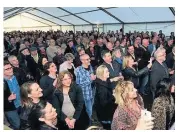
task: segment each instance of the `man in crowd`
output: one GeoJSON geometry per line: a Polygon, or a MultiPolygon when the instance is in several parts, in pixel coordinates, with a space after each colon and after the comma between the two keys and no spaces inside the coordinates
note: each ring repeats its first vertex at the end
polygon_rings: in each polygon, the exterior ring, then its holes
{"type": "Polygon", "coordinates": [[[10,124],[13,129],[19,129],[20,127],[20,119],[19,114],[21,107],[20,90],[20,88],[16,78],[13,73],[13,69],[11,65],[8,61],[4,61],[4,109],[5,115],[10,124]]]}
{"type": "Polygon", "coordinates": [[[77,68],[76,68],[75,72],[76,78],[76,83],[82,88],[84,100],[85,101],[86,111],[90,119],[90,124],[91,122],[92,114],[92,110],[94,99],[94,95],[95,89],[92,83],[96,79],[96,75],[94,75],[94,72],[90,64],[90,59],[89,55],[85,54],[80,56],[80,59],[82,63],[82,65],[77,68]]]}

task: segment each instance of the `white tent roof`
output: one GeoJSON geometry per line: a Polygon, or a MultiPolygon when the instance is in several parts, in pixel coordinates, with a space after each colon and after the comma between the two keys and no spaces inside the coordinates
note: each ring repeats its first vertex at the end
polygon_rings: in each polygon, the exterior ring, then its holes
{"type": "Polygon", "coordinates": [[[146,23],[163,23],[174,22],[175,20],[175,8],[173,7],[106,7],[54,7],[5,7],[4,10],[4,21],[17,15],[21,14],[21,15],[29,18],[43,23],[47,25],[53,25],[51,26],[58,25],[74,25],[72,26],[79,25],[84,25],[105,24],[111,24],[116,23],[125,24],[146,23]]]}

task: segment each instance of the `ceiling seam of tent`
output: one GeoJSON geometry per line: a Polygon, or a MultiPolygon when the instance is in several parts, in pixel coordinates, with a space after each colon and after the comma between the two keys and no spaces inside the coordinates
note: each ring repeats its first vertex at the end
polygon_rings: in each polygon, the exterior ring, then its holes
{"type": "Polygon", "coordinates": [[[20,8],[23,8],[21,7],[16,7],[12,8],[8,10],[4,11],[4,15],[8,13],[16,10],[20,8]]]}
{"type": "Polygon", "coordinates": [[[170,10],[175,17],[175,11],[173,7],[169,7],[170,10]]]}
{"type": "Polygon", "coordinates": [[[4,20],[6,20],[16,16],[20,14],[24,11],[30,9],[31,8],[32,9],[34,8],[28,7],[23,10],[17,13],[12,13],[11,16],[9,15],[4,18],[4,20]],[[13,15],[12,16],[12,14],[13,14],[13,15]],[[6,17],[7,17],[7,18],[6,19],[6,17]]]}
{"type": "Polygon", "coordinates": [[[30,19],[41,23],[49,26],[53,26],[48,24],[37,20],[23,15],[21,13],[20,15],[22,16],[30,19]]]}
{"type": "Polygon", "coordinates": [[[143,19],[145,18],[143,18],[137,14],[135,10],[130,7],[128,8],[139,18],[141,18],[139,19],[144,21],[142,22],[147,22],[143,19]]]}
{"type": "Polygon", "coordinates": [[[75,14],[71,13],[73,12],[68,11],[61,7],[57,7],[57,8],[62,10],[78,18],[92,25],[94,24],[80,17],[75,14]]]}
{"type": "Polygon", "coordinates": [[[62,25],[59,24],[54,22],[44,18],[34,14],[29,12],[25,12],[27,13],[37,17],[47,21],[57,25],[60,26],[62,25]]]}
{"type": "Polygon", "coordinates": [[[75,25],[62,19],[52,15],[46,12],[39,9],[34,9],[37,10],[43,13],[55,18],[67,23],[74,26],[75,25]]]}
{"type": "Polygon", "coordinates": [[[101,7],[96,7],[98,8],[108,15],[110,16],[121,23],[123,24],[125,23],[118,18],[112,14],[101,7]]]}
{"type": "MultiPolygon", "coordinates": [[[[10,14],[4,17],[8,17],[12,16],[17,13],[21,11],[23,10],[21,9],[27,9],[24,7],[20,7],[17,11],[13,10],[16,11],[12,13],[11,11],[11,14],[10,14]]],[[[10,13],[10,12],[9,11],[9,13],[10,13]]]]}

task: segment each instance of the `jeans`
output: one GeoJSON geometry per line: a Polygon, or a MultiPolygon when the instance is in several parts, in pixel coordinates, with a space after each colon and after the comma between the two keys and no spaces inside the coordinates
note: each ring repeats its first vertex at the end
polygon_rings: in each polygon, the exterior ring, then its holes
{"type": "Polygon", "coordinates": [[[12,110],[14,111],[9,111],[5,112],[5,115],[10,124],[10,126],[13,127],[11,128],[16,130],[20,128],[20,118],[17,110],[12,110]]]}
{"type": "Polygon", "coordinates": [[[86,111],[91,121],[92,114],[92,110],[94,99],[93,98],[89,100],[83,100],[85,101],[86,111]]]}
{"type": "Polygon", "coordinates": [[[139,91],[141,94],[145,94],[146,87],[148,83],[149,79],[149,75],[145,75],[141,77],[143,78],[141,79],[139,91]]]}

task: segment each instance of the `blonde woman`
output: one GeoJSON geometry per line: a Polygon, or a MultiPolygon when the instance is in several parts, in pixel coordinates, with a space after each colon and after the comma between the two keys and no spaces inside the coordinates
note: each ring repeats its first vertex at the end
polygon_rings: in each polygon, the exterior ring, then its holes
{"type": "Polygon", "coordinates": [[[108,69],[105,65],[101,65],[97,68],[96,73],[96,75],[97,77],[95,81],[96,85],[95,101],[96,107],[96,111],[98,119],[102,125],[104,129],[109,130],[111,130],[111,123],[114,112],[117,106],[114,102],[115,101],[112,91],[112,87],[110,87],[109,73],[108,69]]]}
{"type": "Polygon", "coordinates": [[[135,89],[133,83],[129,81],[122,81],[117,84],[117,85],[114,92],[115,99],[115,103],[119,105],[118,106],[114,113],[113,120],[111,125],[111,129],[114,130],[151,130],[153,127],[153,119],[152,117],[148,118],[145,118],[145,116],[141,116],[141,110],[145,109],[144,108],[143,100],[142,100],[141,96],[137,94],[137,89],[135,89]]]}
{"type": "Polygon", "coordinates": [[[133,82],[135,88],[139,89],[139,78],[140,76],[148,73],[150,68],[151,68],[152,64],[152,61],[149,61],[151,62],[147,65],[148,66],[144,68],[138,71],[138,70],[134,68],[135,63],[132,57],[130,56],[125,56],[123,59],[123,71],[122,73],[125,79],[125,80],[129,80],[129,81],[133,82]]]}

